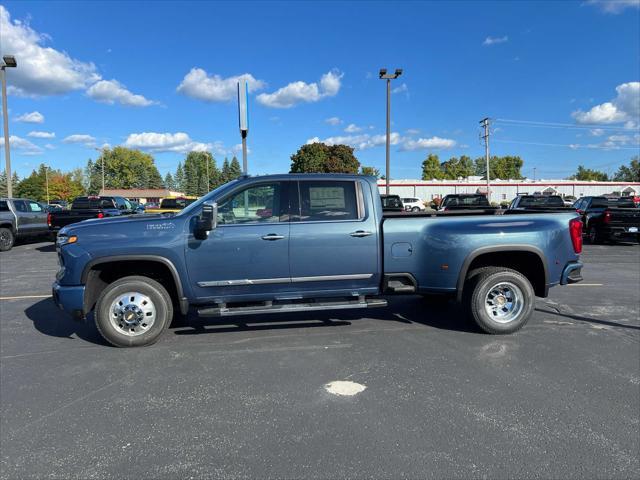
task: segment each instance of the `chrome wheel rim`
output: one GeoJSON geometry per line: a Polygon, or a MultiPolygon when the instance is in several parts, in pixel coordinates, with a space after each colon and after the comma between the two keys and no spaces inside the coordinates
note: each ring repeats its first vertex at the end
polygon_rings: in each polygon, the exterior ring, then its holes
{"type": "Polygon", "coordinates": [[[494,321],[500,323],[508,323],[517,319],[523,310],[524,306],[523,294],[520,288],[511,282],[501,282],[496,284],[488,290],[485,299],[485,309],[490,318],[494,321]]]}
{"type": "Polygon", "coordinates": [[[120,333],[129,336],[138,336],[148,331],[154,325],[156,318],[156,309],[154,304],[149,297],[139,292],[127,292],[118,296],[111,304],[109,311],[109,316],[110,322],[113,328],[120,333]]]}

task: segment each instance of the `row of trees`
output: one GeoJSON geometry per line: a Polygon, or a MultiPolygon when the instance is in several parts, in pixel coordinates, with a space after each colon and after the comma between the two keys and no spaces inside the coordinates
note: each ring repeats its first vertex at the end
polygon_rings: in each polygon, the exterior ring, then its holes
{"type": "Polygon", "coordinates": [[[569,177],[568,179],[586,181],[608,181],[631,182],[640,182],[640,157],[638,156],[632,158],[629,165],[624,165],[620,166],[616,173],[610,176],[605,172],[587,168],[581,165],[578,168],[575,174],[569,177]]]}
{"type": "Polygon", "coordinates": [[[190,152],[185,159],[184,164],[179,161],[175,174],[167,173],[164,179],[164,185],[167,189],[183,192],[188,195],[195,196],[200,196],[205,194],[221,185],[239,177],[243,173],[238,159],[234,156],[230,163],[227,158],[224,159],[222,167],[219,169],[214,158],[210,152],[190,152]]]}
{"type": "MultiPolygon", "coordinates": [[[[453,180],[470,176],[480,176],[486,179],[486,159],[482,157],[472,160],[469,156],[452,157],[448,160],[441,162],[437,154],[429,154],[422,164],[422,180],[429,180],[435,179],[440,180],[453,180]]],[[[490,158],[489,166],[491,178],[510,179],[522,179],[521,169],[522,169],[524,162],[519,156],[504,156],[502,157],[494,156],[490,158]]]]}
{"type": "MultiPolygon", "coordinates": [[[[41,163],[38,169],[33,171],[29,176],[19,180],[17,175],[14,172],[12,185],[13,191],[13,195],[17,197],[23,197],[41,201],[47,201],[47,188],[48,186],[49,199],[62,199],[69,200],[85,193],[85,187],[83,184],[83,174],[82,169],[75,169],[70,172],[64,172],[50,168],[41,163]]],[[[6,174],[3,172],[0,176],[0,197],[7,195],[6,174]]]]}

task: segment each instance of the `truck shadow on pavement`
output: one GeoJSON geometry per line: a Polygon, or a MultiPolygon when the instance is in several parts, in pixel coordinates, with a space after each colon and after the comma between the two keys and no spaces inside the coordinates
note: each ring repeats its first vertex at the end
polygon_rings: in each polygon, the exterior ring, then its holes
{"type": "Polygon", "coordinates": [[[580,315],[558,311],[555,309],[548,307],[544,309],[536,307],[535,310],[537,312],[558,316],[574,320],[590,323],[633,330],[640,330],[640,326],[629,325],[605,320],[592,318],[580,315]]]}
{"type": "MultiPolygon", "coordinates": [[[[389,307],[364,310],[336,310],[320,312],[276,314],[268,314],[256,316],[223,317],[218,319],[202,318],[192,315],[185,317],[176,316],[168,331],[177,335],[221,334],[232,332],[351,326],[355,322],[371,319],[407,324],[417,324],[444,330],[473,333],[480,333],[479,329],[468,320],[461,308],[453,303],[439,302],[432,304],[419,297],[404,297],[402,298],[389,298],[389,307]]],[[[48,298],[40,301],[28,307],[24,312],[39,332],[49,336],[71,339],[76,337],[94,344],[110,346],[98,332],[91,318],[84,321],[75,321],[56,307],[52,299],[48,298]]]]}

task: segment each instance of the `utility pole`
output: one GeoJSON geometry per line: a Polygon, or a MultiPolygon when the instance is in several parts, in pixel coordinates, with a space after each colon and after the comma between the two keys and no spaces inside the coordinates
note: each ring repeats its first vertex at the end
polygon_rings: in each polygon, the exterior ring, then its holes
{"type": "Polygon", "coordinates": [[[485,141],[486,172],[487,192],[487,199],[490,204],[491,200],[490,179],[490,167],[489,144],[489,125],[490,119],[487,117],[478,122],[483,126],[484,130],[484,134],[482,137],[485,141]]]}
{"type": "Polygon", "coordinates": [[[242,145],[243,167],[243,174],[248,175],[247,146],[247,138],[249,126],[248,87],[248,83],[246,80],[242,80],[237,84],[238,88],[238,103],[239,123],[239,127],[241,135],[242,145]]]}
{"type": "Polygon", "coordinates": [[[536,167],[533,167],[533,179],[535,183],[536,177],[536,167]]]}
{"type": "Polygon", "coordinates": [[[49,205],[50,204],[49,191],[48,174],[48,171],[49,167],[45,165],[45,175],[46,187],[46,191],[47,205],[49,205]]]}
{"type": "Polygon", "coordinates": [[[391,80],[399,77],[403,71],[402,69],[396,69],[393,74],[388,74],[385,68],[379,70],[379,78],[386,80],[386,129],[386,155],[385,192],[388,196],[390,192],[390,136],[390,114],[391,92],[391,80]]]}
{"type": "Polygon", "coordinates": [[[207,186],[207,194],[210,190],[209,173],[209,160],[208,156],[205,151],[205,162],[206,168],[207,186]]]}
{"type": "Polygon", "coordinates": [[[5,159],[6,165],[5,169],[7,182],[7,197],[10,198],[13,196],[12,185],[12,179],[10,153],[10,142],[8,122],[7,91],[6,93],[6,68],[15,68],[17,65],[15,57],[11,55],[5,55],[0,66],[2,98],[2,104],[4,127],[4,139],[5,159]]]}

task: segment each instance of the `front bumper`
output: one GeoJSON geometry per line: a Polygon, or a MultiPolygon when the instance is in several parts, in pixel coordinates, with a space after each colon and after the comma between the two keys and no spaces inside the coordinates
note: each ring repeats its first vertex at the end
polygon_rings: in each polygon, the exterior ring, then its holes
{"type": "Polygon", "coordinates": [[[64,286],[54,282],[52,286],[52,298],[57,307],[74,317],[76,319],[83,319],[85,314],[83,306],[84,298],[84,292],[85,288],[83,285],[77,286],[64,286]]]}
{"type": "Polygon", "coordinates": [[[582,262],[576,261],[577,262],[572,262],[566,265],[562,273],[561,278],[560,284],[563,285],[578,283],[584,279],[581,275],[581,270],[583,266],[582,262]]]}

